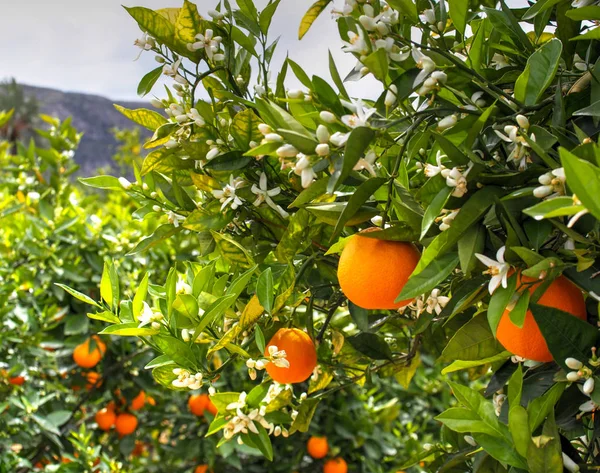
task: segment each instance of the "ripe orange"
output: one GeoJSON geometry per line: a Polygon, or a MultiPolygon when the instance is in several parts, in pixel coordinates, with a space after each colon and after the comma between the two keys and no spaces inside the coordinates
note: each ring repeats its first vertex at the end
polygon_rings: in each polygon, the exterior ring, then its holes
{"type": "Polygon", "coordinates": [[[130,409],[133,410],[138,410],[145,406],[146,398],[145,392],[142,389],[137,396],[131,401],[130,409]]]}
{"type": "Polygon", "coordinates": [[[210,399],[210,396],[208,402],[206,409],[214,416],[216,416],[218,412],[218,408],[216,406],[210,399]]]}
{"type": "MultiPolygon", "coordinates": [[[[413,299],[394,302],[402,290],[418,263],[420,255],[415,246],[408,242],[388,241],[365,237],[360,234],[356,234],[349,239],[341,254],[338,267],[338,279],[342,290],[348,299],[356,305],[365,309],[397,309],[410,303],[413,299]]],[[[361,233],[381,230],[378,228],[370,228],[361,233]]]]}
{"type": "Polygon", "coordinates": [[[202,465],[200,465],[195,468],[194,473],[207,473],[208,471],[208,465],[204,464],[202,465]]]}
{"type": "Polygon", "coordinates": [[[95,420],[98,425],[99,429],[106,431],[110,430],[114,426],[117,417],[114,410],[107,408],[103,408],[97,412],[95,416],[95,420]]]}
{"type": "Polygon", "coordinates": [[[25,378],[25,377],[20,375],[18,376],[17,376],[9,378],[9,382],[10,384],[20,386],[24,384],[26,379],[25,378]]]}
{"type": "Polygon", "coordinates": [[[307,451],[310,456],[315,459],[321,459],[325,457],[329,451],[329,447],[328,442],[326,437],[319,437],[313,436],[308,440],[307,445],[307,451]]]}
{"type": "Polygon", "coordinates": [[[199,416],[203,416],[205,411],[208,407],[208,403],[211,402],[207,394],[199,394],[195,395],[191,395],[188,401],[188,408],[194,415],[199,416]]]}
{"type": "Polygon", "coordinates": [[[101,376],[99,373],[92,371],[88,373],[87,372],[86,378],[87,382],[86,387],[87,390],[90,390],[95,387],[99,387],[102,383],[101,376]]]}
{"type": "Polygon", "coordinates": [[[323,469],[323,473],[347,473],[348,469],[347,463],[344,459],[340,457],[336,457],[325,462],[323,469]]]}
{"type": "Polygon", "coordinates": [[[136,429],[138,424],[138,420],[134,415],[127,413],[121,413],[116,417],[115,426],[116,430],[121,437],[132,434],[136,429]]]}
{"type": "Polygon", "coordinates": [[[269,346],[276,346],[279,351],[285,350],[286,354],[286,358],[289,363],[290,367],[279,367],[271,362],[267,363],[266,370],[274,381],[284,384],[300,383],[309,378],[317,364],[317,353],[313,342],[306,332],[295,328],[282,328],[276,332],[269,342],[265,350],[265,356],[269,356],[269,346]]]}
{"type": "MultiPolygon", "coordinates": [[[[522,329],[511,322],[509,310],[505,310],[497,328],[496,337],[506,349],[516,355],[532,360],[542,362],[549,362],[553,360],[552,356],[531,311],[527,311],[522,329]]],[[[587,320],[587,313],[584,299],[580,290],[563,275],[554,280],[539,299],[538,304],[559,309],[583,320],[587,320]]],[[[537,280],[524,276],[520,276],[520,283],[531,283],[537,280]]],[[[530,293],[534,292],[541,282],[529,286],[530,293]]]]}
{"type": "Polygon", "coordinates": [[[77,365],[83,368],[92,368],[97,365],[103,356],[106,350],[106,346],[98,336],[92,336],[96,344],[94,349],[90,351],[90,338],[83,343],[75,347],[73,354],[73,359],[77,365]]]}
{"type": "Polygon", "coordinates": [[[144,442],[137,440],[136,440],[132,451],[131,454],[133,457],[137,457],[141,456],[144,452],[145,450],[145,446],[144,442]]]}

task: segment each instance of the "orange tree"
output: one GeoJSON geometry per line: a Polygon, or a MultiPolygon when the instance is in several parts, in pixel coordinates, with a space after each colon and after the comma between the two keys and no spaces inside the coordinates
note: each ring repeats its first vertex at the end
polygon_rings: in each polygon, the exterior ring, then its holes
{"type": "MultiPolygon", "coordinates": [[[[156,382],[176,391],[207,390],[218,410],[207,435],[221,435],[220,446],[232,440],[273,460],[272,437],[307,431],[323,400],[356,384],[367,387],[393,376],[408,383],[423,357],[434,357],[445,373],[457,373],[449,384],[457,402],[435,418],[444,425],[442,441],[425,446],[412,458],[396,456],[396,468],[418,465],[433,471],[532,471],[592,470],[598,461],[595,411],[600,400],[595,389],[598,284],[597,280],[599,149],[597,145],[600,87],[598,67],[598,6],[589,1],[539,1],[520,9],[484,0],[345,2],[334,9],[343,46],[358,62],[345,81],[371,75],[384,86],[376,100],[351,99],[333,60],[329,60],[332,83],[308,73],[289,57],[278,71],[271,62],[278,42],[267,35],[280,1],[271,2],[260,12],[251,0],[240,0],[236,9],[226,1],[203,17],[194,4],[155,11],[140,7],[126,8],[144,33],[135,45],[156,56],[159,66],[142,78],[138,91],[145,96],[163,74],[173,83],[151,101],[161,111],[121,109],[124,114],[155,133],[144,146],[151,151],[140,167],[135,167],[135,181],[103,175],[82,180],[92,187],[123,189],[140,204],[137,215],[161,224],[131,251],[136,254],[185,231],[195,235],[195,258],[173,266],[166,278],[156,277],[152,268],[122,300],[113,294],[119,277],[109,264],[94,317],[110,322],[102,334],[140,337],[158,355],[148,366],[156,382]],[[240,364],[255,383],[251,390],[229,390],[223,385],[240,364]],[[283,329],[306,332],[280,346],[268,341],[283,329]],[[304,88],[287,90],[286,75],[294,74],[304,88]]],[[[300,38],[331,1],[319,0],[300,22],[300,38]]],[[[344,467],[342,462],[327,462],[328,471],[344,467]]]]}
{"type": "MultiPolygon", "coordinates": [[[[116,294],[117,287],[107,287],[102,275],[105,257],[110,254],[121,275],[124,291],[132,291],[145,261],[156,277],[167,277],[168,268],[179,259],[192,259],[196,235],[183,233],[148,249],[143,256],[125,255],[142,236],[156,229],[156,223],[148,219],[137,223],[127,218],[135,208],[128,197],[118,193],[101,194],[74,185],[69,178],[76,169],[72,159],[80,137],[69,123],[43,117],[50,127],[41,133],[48,143],[45,147],[18,145],[15,152],[2,144],[0,184],[0,236],[3,258],[0,264],[2,310],[0,340],[0,471],[95,471],[164,471],[163,465],[191,472],[206,465],[218,472],[243,467],[249,471],[264,471],[264,460],[244,446],[229,443],[216,450],[217,437],[204,438],[217,410],[206,394],[170,393],[157,386],[145,366],[153,359],[152,353],[141,341],[97,334],[108,315],[103,313],[101,321],[86,317],[86,303],[96,298],[98,283],[106,300],[108,289],[116,294]],[[78,287],[78,292],[63,292],[65,284],[78,287]]],[[[418,453],[421,440],[432,441],[436,423],[430,418],[447,404],[432,366],[416,375],[419,388],[433,395],[425,402],[389,383],[381,383],[366,392],[352,390],[329,397],[317,415],[324,420],[311,428],[310,435],[327,436],[331,456],[344,452],[349,465],[383,472],[398,451],[405,456],[418,453]],[[398,417],[399,411],[412,410],[412,418],[398,417]]],[[[281,437],[273,445],[279,460],[276,471],[313,471],[328,459],[308,456],[307,436],[281,437]]],[[[252,383],[245,369],[220,380],[221,390],[252,389],[252,383]]],[[[117,163],[134,161],[139,158],[134,134],[123,131],[128,143],[120,150],[117,163]]],[[[11,114],[2,114],[2,119],[9,120],[11,114]]]]}

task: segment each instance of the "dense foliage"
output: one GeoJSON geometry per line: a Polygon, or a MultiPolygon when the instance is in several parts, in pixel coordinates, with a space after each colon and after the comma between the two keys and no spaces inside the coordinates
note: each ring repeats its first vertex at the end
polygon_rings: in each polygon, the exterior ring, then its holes
{"type": "MultiPolygon", "coordinates": [[[[237,8],[224,1],[205,17],[187,0],[180,9],[126,8],[144,33],[135,45],[160,63],[139,82],[139,95],[157,94],[151,102],[160,111],[119,109],[133,121],[153,131],[142,166],[132,159],[134,179],[102,175],[80,180],[87,186],[106,190],[107,199],[133,199],[135,222],[122,227],[141,236],[121,257],[116,249],[107,252],[98,293],[90,292],[89,281],[59,279],[68,294],[92,306],[91,318],[106,323],[100,335],[141,344],[153,355],[139,376],[153,375],[157,396],[175,400],[195,392],[209,393],[217,413],[196,433],[206,435],[198,461],[223,472],[235,466],[254,471],[314,471],[316,465],[304,453],[305,432],[328,436],[332,449],[322,461],[330,473],[333,459],[343,457],[353,471],[392,471],[409,468],[431,471],[530,472],[593,471],[598,463],[596,366],[598,275],[600,151],[596,142],[600,110],[599,6],[590,1],[542,1],[520,8],[483,0],[346,2],[334,9],[344,50],[357,58],[357,64],[344,81],[330,57],[331,84],[321,77],[311,76],[289,57],[278,72],[271,63],[277,43],[268,33],[281,1],[272,1],[260,12],[251,0],[239,0],[237,8]],[[385,90],[376,101],[350,97],[343,82],[374,75],[385,90]],[[406,272],[406,279],[387,302],[380,296],[406,272]],[[293,72],[305,89],[287,90],[284,81],[293,72]],[[163,74],[174,80],[163,95],[154,85],[163,74]],[[403,255],[398,264],[387,264],[398,247],[403,255]],[[447,389],[438,382],[437,371],[449,376],[447,389]],[[366,248],[386,248],[386,254],[362,253],[366,248]],[[436,420],[443,426],[433,437],[436,420]],[[295,334],[292,343],[280,334],[295,334]]],[[[331,2],[319,0],[301,21],[300,38],[331,2]]],[[[161,410],[165,422],[176,422],[176,414],[161,410]]]]}

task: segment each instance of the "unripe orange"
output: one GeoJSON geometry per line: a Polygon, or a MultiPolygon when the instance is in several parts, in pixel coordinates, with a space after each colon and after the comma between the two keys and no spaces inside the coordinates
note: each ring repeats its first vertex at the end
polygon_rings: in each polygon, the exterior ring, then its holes
{"type": "Polygon", "coordinates": [[[338,279],[342,290],[348,299],[356,305],[365,309],[397,309],[410,303],[414,299],[409,299],[397,302],[395,300],[401,292],[418,263],[421,255],[413,244],[405,242],[380,240],[363,236],[364,233],[381,230],[377,228],[370,228],[349,238],[341,254],[338,266],[338,279]]]}
{"type": "Polygon", "coordinates": [[[274,381],[284,384],[300,383],[309,378],[317,364],[317,353],[313,342],[307,333],[299,329],[293,328],[282,328],[276,332],[267,345],[265,351],[265,356],[269,357],[269,347],[273,346],[277,347],[278,351],[285,351],[289,367],[281,367],[277,366],[272,362],[267,363],[266,370],[274,381]]]}
{"type": "Polygon", "coordinates": [[[328,442],[326,437],[319,437],[313,436],[308,440],[307,445],[307,451],[310,456],[315,459],[321,459],[325,457],[329,451],[329,447],[328,442]]]}

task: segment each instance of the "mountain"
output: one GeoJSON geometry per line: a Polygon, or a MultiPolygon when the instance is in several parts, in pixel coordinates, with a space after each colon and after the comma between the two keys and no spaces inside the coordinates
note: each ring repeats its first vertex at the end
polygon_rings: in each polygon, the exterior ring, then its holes
{"type": "MultiPolygon", "coordinates": [[[[54,89],[23,85],[24,92],[28,95],[35,96],[39,102],[41,113],[57,117],[62,120],[72,116],[73,125],[84,134],[74,160],[81,166],[80,175],[91,175],[100,167],[110,167],[112,163],[112,157],[118,145],[111,131],[114,127],[122,129],[137,127],[113,107],[115,102],[129,109],[148,108],[148,104],[144,102],[118,102],[99,96],[81,93],[65,92],[54,89]]],[[[149,136],[149,132],[142,134],[149,136]]]]}

